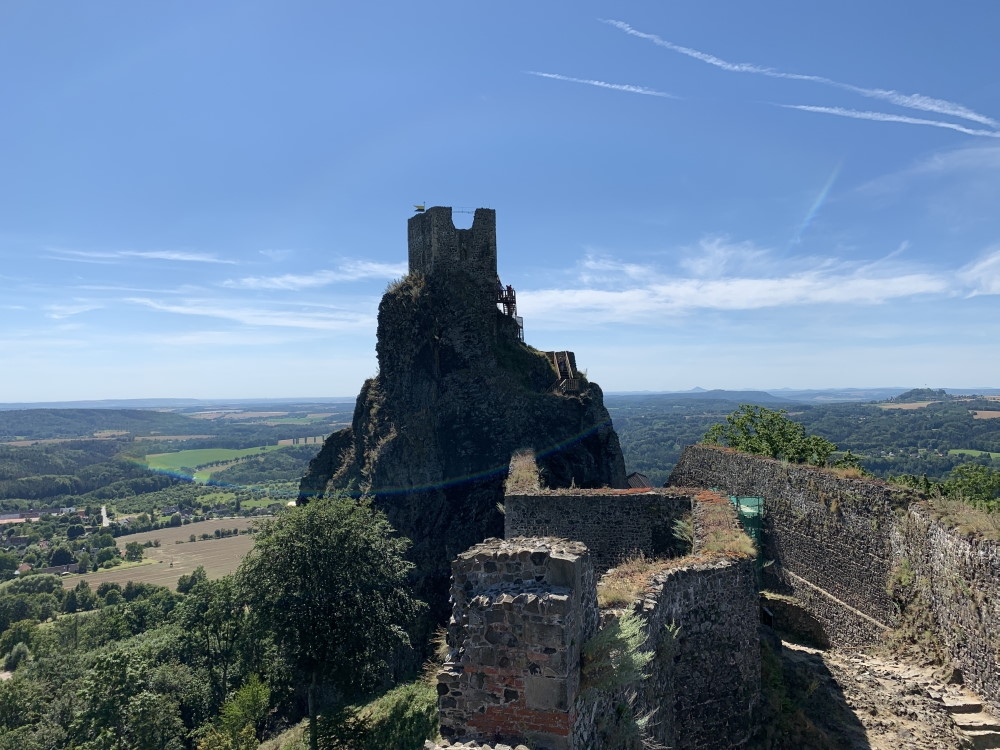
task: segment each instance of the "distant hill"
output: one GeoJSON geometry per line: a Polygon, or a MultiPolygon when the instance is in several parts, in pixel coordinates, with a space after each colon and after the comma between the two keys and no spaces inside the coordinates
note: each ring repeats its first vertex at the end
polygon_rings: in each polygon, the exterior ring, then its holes
{"type": "Polygon", "coordinates": [[[0,410],[0,442],[21,439],[55,439],[85,437],[104,431],[124,432],[141,435],[160,434],[195,434],[206,431],[203,423],[188,417],[166,412],[148,410],[104,409],[49,409],[0,410]]]}
{"type": "Polygon", "coordinates": [[[138,409],[183,410],[200,409],[204,410],[236,406],[263,405],[309,405],[354,402],[356,397],[314,397],[312,398],[266,398],[244,399],[195,399],[173,398],[123,399],[11,403],[0,403],[0,411],[34,409],[138,409]]]}
{"type": "Polygon", "coordinates": [[[621,398],[647,398],[668,401],[718,401],[731,402],[735,404],[745,403],[758,404],[790,404],[795,403],[799,400],[788,397],[779,397],[764,391],[734,391],[718,389],[708,390],[697,388],[691,391],[675,392],[627,392],[609,393],[608,397],[621,398]]]}

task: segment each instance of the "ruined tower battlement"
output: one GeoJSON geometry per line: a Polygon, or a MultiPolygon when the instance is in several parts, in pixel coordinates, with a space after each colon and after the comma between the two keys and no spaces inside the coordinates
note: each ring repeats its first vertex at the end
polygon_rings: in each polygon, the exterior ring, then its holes
{"type": "Polygon", "coordinates": [[[430,276],[438,274],[460,271],[492,285],[496,285],[497,273],[496,213],[494,209],[479,208],[475,210],[472,226],[468,229],[456,229],[453,222],[451,207],[435,206],[410,218],[408,224],[408,251],[409,273],[430,276]]]}

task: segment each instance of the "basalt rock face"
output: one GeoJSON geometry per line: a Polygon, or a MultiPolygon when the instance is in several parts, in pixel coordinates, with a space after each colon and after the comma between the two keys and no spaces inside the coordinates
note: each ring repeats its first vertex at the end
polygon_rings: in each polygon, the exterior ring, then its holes
{"type": "Polygon", "coordinates": [[[413,223],[411,219],[411,273],[387,291],[380,304],[378,330],[379,375],[365,382],[358,399],[351,427],[331,435],[301,481],[300,502],[337,490],[368,491],[399,533],[411,538],[417,592],[431,604],[436,620],[445,617],[450,562],[464,550],[486,538],[503,536],[503,519],[499,508],[511,453],[526,448],[535,450],[544,482],[553,488],[574,485],[581,488],[624,487],[624,465],[621,450],[598,386],[581,379],[578,392],[566,394],[552,389],[559,377],[546,355],[521,343],[517,321],[497,309],[497,278],[481,269],[440,264],[429,274],[413,268],[413,223]]]}

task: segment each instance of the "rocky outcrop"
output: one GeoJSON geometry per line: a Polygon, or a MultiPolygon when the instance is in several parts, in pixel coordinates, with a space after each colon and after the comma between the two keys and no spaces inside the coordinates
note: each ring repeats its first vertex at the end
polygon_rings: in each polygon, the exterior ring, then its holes
{"type": "MultiPolygon", "coordinates": [[[[450,262],[442,263],[443,252],[435,245],[436,266],[422,256],[418,267],[411,252],[411,273],[388,289],[380,304],[377,350],[380,374],[363,384],[350,428],[331,435],[300,484],[300,503],[338,489],[370,493],[396,529],[414,542],[410,554],[416,566],[417,591],[437,607],[438,620],[444,617],[450,563],[459,553],[488,537],[503,535],[503,521],[499,508],[511,453],[526,448],[534,450],[545,483],[552,487],[624,487],[624,461],[599,386],[583,380],[580,390],[566,394],[553,388],[559,376],[544,354],[520,342],[517,320],[498,310],[495,264],[450,262]]],[[[486,232],[480,231],[494,213],[478,210],[473,230],[453,230],[460,250],[486,232]]],[[[411,251],[416,230],[431,222],[451,222],[449,209],[434,208],[410,221],[411,251]]]]}

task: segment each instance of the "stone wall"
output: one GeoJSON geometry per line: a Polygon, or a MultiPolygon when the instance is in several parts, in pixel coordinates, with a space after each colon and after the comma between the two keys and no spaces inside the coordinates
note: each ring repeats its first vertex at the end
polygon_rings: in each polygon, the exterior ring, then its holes
{"type": "Polygon", "coordinates": [[[758,638],[758,603],[753,561],[720,558],[672,568],[653,577],[652,586],[640,602],[640,613],[646,622],[647,638],[646,647],[657,655],[651,666],[651,679],[641,687],[636,708],[640,714],[653,712],[650,732],[656,740],[676,750],[723,750],[743,747],[756,729],[754,717],[760,692],[760,656],[758,638]]]}
{"type": "Polygon", "coordinates": [[[965,537],[934,520],[927,508],[915,505],[895,530],[894,543],[900,566],[894,577],[893,585],[905,592],[908,588],[916,597],[911,606],[927,607],[933,627],[967,682],[996,710],[1000,710],[1000,546],[997,542],[965,537]]]}
{"type": "Polygon", "coordinates": [[[456,229],[453,222],[451,207],[435,206],[411,217],[408,222],[408,249],[409,273],[428,275],[461,272],[476,277],[487,285],[491,292],[495,291],[497,276],[496,214],[493,209],[480,208],[475,210],[472,226],[468,229],[456,229]]]}
{"type": "Polygon", "coordinates": [[[912,492],[867,478],[846,478],[814,467],[795,465],[713,446],[699,445],[687,447],[670,477],[669,485],[713,487],[732,495],[765,497],[764,558],[776,563],[768,568],[771,585],[798,598],[822,623],[831,642],[837,645],[858,645],[878,640],[897,622],[897,609],[886,589],[895,564],[891,541],[892,530],[911,502],[920,498],[912,492]]]}
{"type": "Polygon", "coordinates": [[[558,539],[519,538],[510,540],[491,539],[469,549],[454,562],[451,593],[454,609],[448,629],[449,657],[438,678],[441,735],[450,741],[500,741],[515,744],[524,740],[535,750],[569,750],[582,746],[574,741],[577,699],[579,694],[581,647],[597,628],[597,609],[593,569],[585,545],[558,539]]]}
{"type": "Polygon", "coordinates": [[[700,491],[692,499],[694,540],[691,555],[672,561],[672,566],[654,576],[649,589],[635,606],[646,622],[647,638],[646,647],[655,653],[651,674],[641,694],[640,712],[655,712],[650,733],[656,740],[677,750],[724,750],[743,747],[756,729],[755,714],[760,694],[760,654],[758,640],[758,599],[753,557],[732,551],[748,543],[728,499],[715,493],[700,491]]]}
{"type": "Polygon", "coordinates": [[[587,547],[599,575],[628,557],[640,552],[647,556],[672,556],[680,551],[673,535],[673,524],[691,510],[692,491],[672,489],[638,490],[565,490],[524,494],[506,494],[504,501],[504,533],[507,538],[518,536],[554,536],[582,541],[587,547]]]}
{"type": "Polygon", "coordinates": [[[452,597],[454,608],[448,631],[449,657],[438,677],[441,734],[448,742],[522,742],[535,750],[628,750],[637,747],[620,721],[625,704],[631,704],[632,715],[653,714],[649,736],[678,750],[723,750],[743,747],[753,731],[760,686],[756,581],[751,557],[711,550],[703,530],[709,527],[716,542],[719,527],[744,541],[729,500],[713,493],[676,491],[614,496],[605,490],[566,496],[547,494],[516,497],[519,504],[539,499],[549,513],[557,513],[568,500],[576,499],[575,514],[583,518],[588,508],[602,510],[584,530],[601,538],[598,519],[622,535],[621,519],[657,505],[693,509],[695,540],[693,554],[665,562],[633,601],[623,609],[598,610],[593,561],[584,543],[555,538],[523,537],[487,541],[466,551],[453,564],[452,597]],[[584,684],[582,668],[584,644],[597,632],[599,620],[605,628],[630,608],[642,619],[646,649],[655,653],[646,679],[636,684],[602,689],[584,684]]]}

